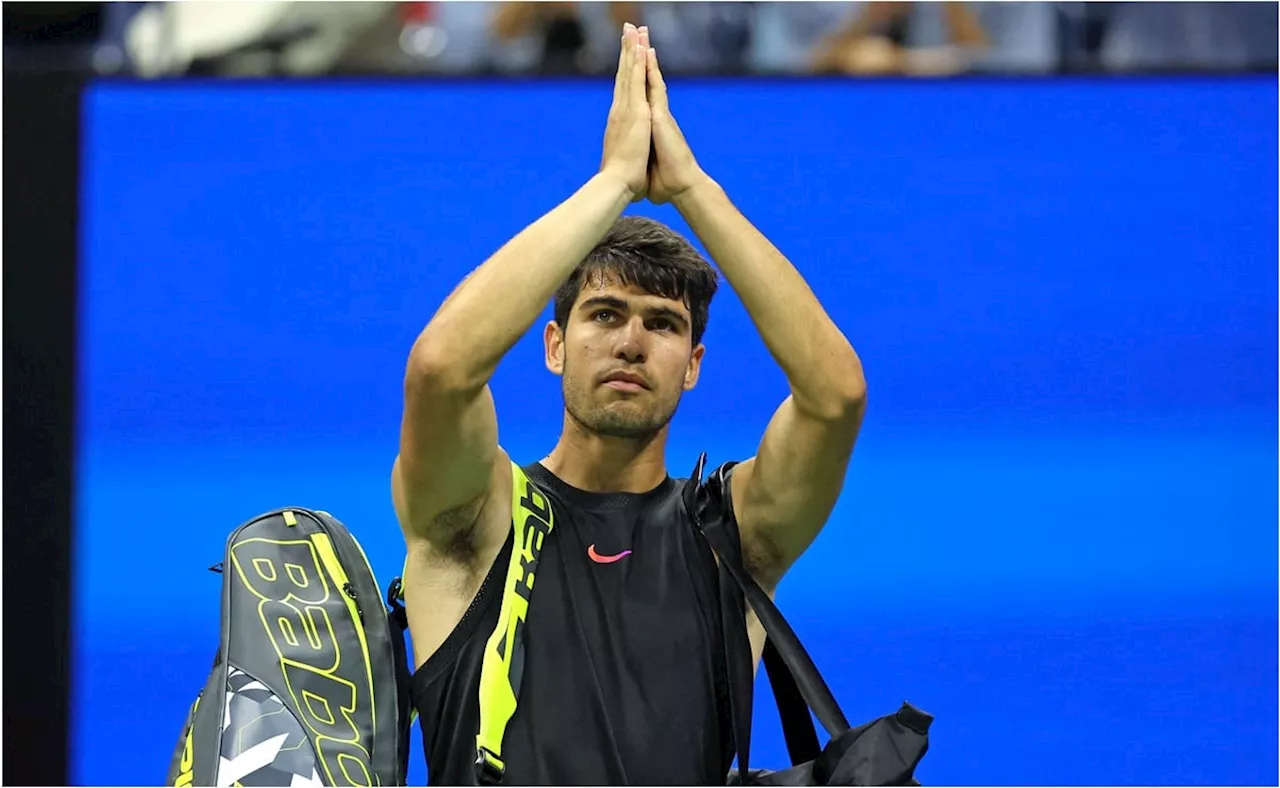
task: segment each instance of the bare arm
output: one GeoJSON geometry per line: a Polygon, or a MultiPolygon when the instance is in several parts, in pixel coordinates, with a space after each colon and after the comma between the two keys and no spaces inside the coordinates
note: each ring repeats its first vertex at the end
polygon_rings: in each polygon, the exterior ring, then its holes
{"type": "Polygon", "coordinates": [[[495,409],[487,384],[501,358],[531,326],[555,291],[607,231],[629,202],[644,194],[650,134],[648,108],[644,90],[645,52],[638,47],[638,33],[629,27],[622,49],[613,105],[606,130],[602,170],[563,203],[522,231],[475,271],[447,298],[413,345],[407,364],[399,456],[393,471],[393,499],[407,537],[439,542],[452,540],[473,525],[494,479],[506,461],[498,447],[495,409]]]}
{"type": "Polygon", "coordinates": [[[675,198],[675,204],[741,299],[770,353],[786,374],[796,406],[802,414],[827,421],[840,420],[854,403],[861,402],[864,386],[859,361],[847,339],[830,319],[796,268],[742,215],[715,181],[705,178],[675,198]]]}
{"type": "Polygon", "coordinates": [[[733,502],[749,564],[761,585],[771,587],[817,536],[838,498],[864,409],[866,389],[861,364],[853,348],[822,307],[797,270],[733,204],[719,186],[701,171],[671,116],[664,83],[655,63],[649,69],[656,161],[650,192],[672,200],[739,296],[769,351],[787,376],[791,392],[768,425],[756,456],[734,469],[733,502]]]}
{"type": "Polygon", "coordinates": [[[733,501],[749,562],[762,585],[772,587],[819,533],[838,499],[863,413],[866,388],[860,361],[847,339],[832,322],[797,270],[732,204],[716,184],[708,180],[677,198],[676,204],[741,299],[769,351],[786,374],[792,394],[778,408],[765,431],[756,456],[741,464],[734,472],[733,501]]]}

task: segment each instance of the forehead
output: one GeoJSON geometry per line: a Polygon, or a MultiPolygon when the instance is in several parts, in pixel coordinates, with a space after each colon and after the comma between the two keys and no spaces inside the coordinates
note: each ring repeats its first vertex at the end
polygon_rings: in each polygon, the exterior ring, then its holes
{"type": "Polygon", "coordinates": [[[580,306],[590,300],[600,298],[616,299],[625,302],[630,309],[651,309],[656,308],[669,309],[688,317],[690,312],[683,300],[667,298],[650,292],[637,285],[623,283],[616,277],[601,274],[597,274],[587,278],[583,281],[574,307],[580,306]]]}

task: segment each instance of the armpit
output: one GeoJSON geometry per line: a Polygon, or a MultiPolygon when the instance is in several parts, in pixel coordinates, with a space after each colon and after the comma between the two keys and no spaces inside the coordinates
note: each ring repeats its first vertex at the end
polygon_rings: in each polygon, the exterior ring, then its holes
{"type": "Polygon", "coordinates": [[[479,558],[476,529],[484,513],[486,495],[475,500],[443,512],[436,516],[432,524],[432,531],[439,536],[432,540],[441,557],[462,566],[469,568],[476,568],[479,558]]]}
{"type": "Polygon", "coordinates": [[[732,487],[734,472],[741,466],[738,464],[723,470],[723,488],[722,501],[727,508],[741,547],[744,567],[751,576],[767,590],[771,590],[777,580],[782,562],[782,551],[764,534],[762,529],[743,529],[734,509],[732,487]]]}
{"type": "Polygon", "coordinates": [[[762,533],[754,532],[740,535],[742,547],[744,567],[751,576],[767,590],[771,590],[777,581],[780,568],[783,562],[781,552],[775,544],[762,533]]]}

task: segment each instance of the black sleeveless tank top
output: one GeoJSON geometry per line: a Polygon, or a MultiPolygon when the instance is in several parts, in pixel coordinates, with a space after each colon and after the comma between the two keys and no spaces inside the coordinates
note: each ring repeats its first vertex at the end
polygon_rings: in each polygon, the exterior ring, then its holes
{"type": "MultiPolygon", "coordinates": [[[[569,486],[536,463],[523,470],[549,498],[556,520],[542,551],[527,623],[522,691],[503,741],[506,784],[641,785],[723,785],[733,754],[716,565],[710,551],[695,533],[680,497],[681,483],[671,478],[647,494],[593,494],[569,486]]],[[[504,576],[513,541],[510,536],[466,614],[440,648],[413,675],[412,693],[425,743],[429,785],[473,784],[482,652],[499,616],[504,576]]]]}

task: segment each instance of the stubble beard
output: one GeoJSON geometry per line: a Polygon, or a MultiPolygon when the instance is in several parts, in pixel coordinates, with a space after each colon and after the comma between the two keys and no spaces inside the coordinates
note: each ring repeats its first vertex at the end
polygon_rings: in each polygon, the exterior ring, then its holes
{"type": "Polygon", "coordinates": [[[620,398],[609,401],[599,399],[594,388],[571,385],[571,380],[566,369],[562,391],[565,408],[570,417],[589,433],[602,436],[635,440],[649,439],[666,426],[674,415],[679,399],[668,405],[660,401],[656,392],[647,391],[632,398],[620,398]]]}

